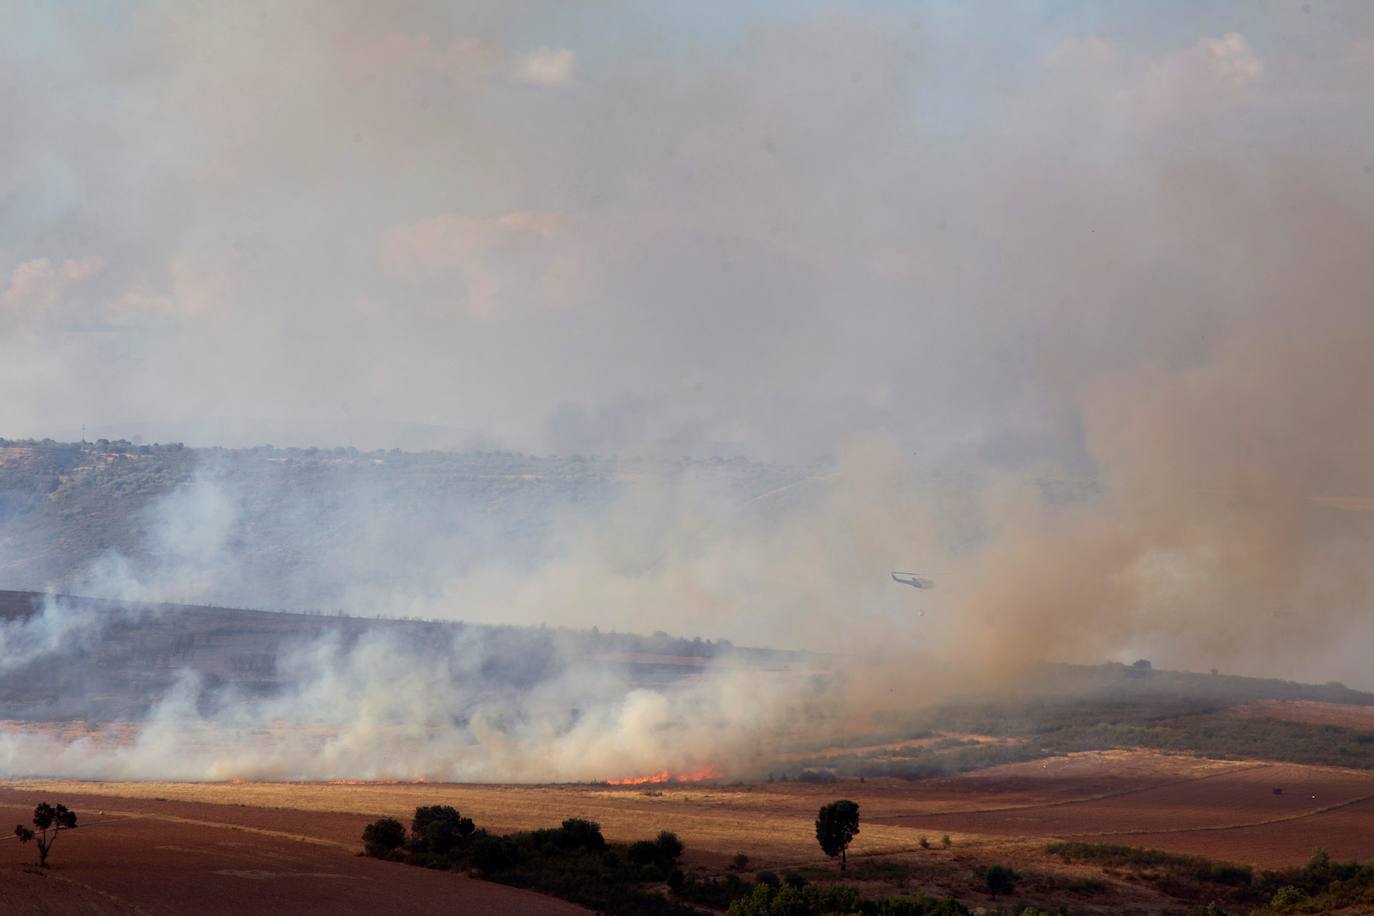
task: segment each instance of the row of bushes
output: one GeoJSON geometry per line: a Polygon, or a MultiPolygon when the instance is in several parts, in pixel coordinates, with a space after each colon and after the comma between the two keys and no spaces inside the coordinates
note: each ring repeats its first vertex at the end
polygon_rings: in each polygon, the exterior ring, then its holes
{"type": "Polygon", "coordinates": [[[685,877],[677,865],[684,848],[675,834],[664,830],[654,839],[625,844],[607,843],[597,822],[574,818],[564,820],[560,826],[497,836],[481,829],[451,806],[424,806],[417,808],[409,830],[396,818],[383,818],[367,826],[363,833],[364,852],[372,856],[415,865],[466,872],[493,881],[533,889],[609,914],[691,914],[693,910],[658,893],[654,885],[683,886],[685,877]]]}
{"type": "Polygon", "coordinates": [[[757,883],[749,894],[731,904],[728,911],[729,916],[827,916],[831,914],[864,914],[868,916],[964,916],[971,911],[952,898],[938,899],[923,895],[912,897],[894,897],[881,900],[866,900],[854,888],[843,885],[808,885],[801,887],[788,884],[757,883]]]}
{"type": "Polygon", "coordinates": [[[1374,862],[1334,861],[1320,849],[1305,866],[1257,872],[1247,866],[1221,863],[1195,856],[1179,855],[1156,850],[1107,844],[1073,843],[1052,843],[1047,850],[1068,862],[1087,862],[1106,868],[1131,869],[1153,882],[1160,891],[1180,899],[1196,901],[1211,900],[1207,912],[1215,914],[1225,913],[1224,906],[1234,906],[1240,911],[1307,912],[1318,913],[1374,903],[1374,862]]]}

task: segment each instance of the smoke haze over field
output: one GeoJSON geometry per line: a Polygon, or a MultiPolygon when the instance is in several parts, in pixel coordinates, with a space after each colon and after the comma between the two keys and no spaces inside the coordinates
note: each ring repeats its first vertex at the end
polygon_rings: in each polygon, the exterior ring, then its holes
{"type": "MultiPolygon", "coordinates": [[[[12,129],[0,176],[0,425],[7,436],[124,435],[207,444],[501,447],[557,454],[736,455],[803,466],[775,488],[732,488],[701,474],[647,474],[542,501],[520,537],[484,520],[459,533],[399,506],[385,487],[307,490],[271,535],[288,544],[330,506],[331,548],[269,582],[250,561],[265,493],[219,475],[212,463],[150,509],[138,551],[108,553],[64,586],[115,597],[303,604],[323,587],[352,611],[695,633],[749,643],[929,656],[980,681],[1037,659],[1129,659],[1372,685],[1360,647],[1369,645],[1374,433],[1362,400],[1374,387],[1374,10],[1362,3],[1024,4],[1013,9],[877,3],[708,5],[412,4],[111,5],[97,13],[22,5],[0,11],[1,116],[12,129]],[[885,574],[913,563],[940,581],[924,618],[885,574]]],[[[644,735],[692,718],[676,702],[739,715],[736,683],[702,684],[640,721],[644,735]]],[[[903,686],[900,662],[826,696],[839,709],[903,686]]],[[[787,695],[749,709],[747,736],[800,721],[787,695]]],[[[363,660],[319,661],[318,689],[355,696],[329,678],[363,660]]],[[[6,633],[5,651],[43,645],[48,632],[6,633]]]]}

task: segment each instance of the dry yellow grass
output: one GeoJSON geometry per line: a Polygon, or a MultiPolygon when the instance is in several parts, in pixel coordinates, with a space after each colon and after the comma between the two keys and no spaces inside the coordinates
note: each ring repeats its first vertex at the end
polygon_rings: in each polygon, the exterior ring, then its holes
{"type": "MultiPolygon", "coordinates": [[[[60,796],[95,795],[396,817],[406,820],[417,805],[452,804],[494,833],[554,826],[567,817],[586,817],[600,822],[609,840],[635,840],[667,829],[676,831],[696,857],[730,857],[742,850],[758,865],[773,866],[822,860],[814,838],[813,818],[819,805],[842,796],[860,801],[866,821],[853,850],[856,855],[885,855],[919,851],[921,814],[1004,806],[1011,807],[1099,795],[1142,779],[1189,779],[1244,765],[1137,751],[1116,751],[1075,755],[1006,766],[962,777],[918,782],[873,779],[864,783],[658,786],[542,785],[101,782],[48,780],[11,783],[16,788],[41,789],[60,796]],[[877,824],[868,818],[905,815],[902,825],[877,824]]],[[[954,836],[960,848],[1017,846],[1011,837],[954,836]]],[[[943,830],[932,826],[930,837],[937,840],[943,830]]]]}

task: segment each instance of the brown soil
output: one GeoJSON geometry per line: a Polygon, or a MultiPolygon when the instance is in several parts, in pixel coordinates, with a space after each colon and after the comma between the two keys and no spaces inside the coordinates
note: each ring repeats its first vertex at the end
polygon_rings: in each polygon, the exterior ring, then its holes
{"type": "Polygon", "coordinates": [[[472,898],[482,912],[561,912],[559,902],[456,876],[356,857],[362,825],[385,813],[407,819],[417,804],[451,803],[495,833],[550,826],[569,816],[597,819],[611,840],[635,840],[666,829],[676,831],[688,846],[687,868],[720,874],[738,851],[750,855],[751,868],[832,867],[816,849],[812,821],[820,804],[843,796],[861,802],[864,826],[851,851],[851,860],[895,859],[913,867],[912,887],[931,893],[954,893],[970,905],[978,904],[976,868],[1001,861],[1030,876],[1028,887],[1062,888],[1065,876],[1107,881],[1108,895],[1061,900],[1075,912],[1153,912],[1165,903],[1151,889],[1108,877],[1094,867],[1068,866],[1044,852],[1047,843],[1060,838],[1143,846],[1268,867],[1302,864],[1319,845],[1338,858],[1374,858],[1374,774],[1323,767],[1211,760],[1143,751],[1106,751],[1008,765],[962,776],[913,782],[882,780],[830,784],[678,785],[628,787],[401,784],[223,784],[27,782],[0,791],[0,808],[18,816],[41,797],[74,805],[90,828],[63,839],[48,879],[21,871],[33,854],[12,845],[2,895],[9,884],[89,912],[110,908],[103,892],[148,912],[253,910],[270,898],[274,912],[291,912],[291,906],[346,910],[386,909],[402,895],[420,911],[472,898]],[[953,848],[940,847],[947,832],[953,848]]]}
{"type": "MultiPolygon", "coordinates": [[[[86,913],[203,914],[282,913],[478,912],[500,914],[570,914],[586,912],[563,901],[454,874],[358,857],[358,838],[367,818],[347,815],[64,793],[62,797],[80,812],[80,829],[59,837],[47,870],[34,868],[35,851],[12,840],[0,845],[0,913],[86,913]]],[[[59,798],[53,792],[0,788],[0,815],[24,821],[38,800],[59,798]]]]}

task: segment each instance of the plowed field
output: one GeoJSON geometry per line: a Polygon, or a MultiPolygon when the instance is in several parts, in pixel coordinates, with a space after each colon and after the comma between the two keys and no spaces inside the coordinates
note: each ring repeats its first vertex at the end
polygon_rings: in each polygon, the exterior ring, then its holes
{"type": "MultiPolygon", "coordinates": [[[[683,864],[697,872],[721,873],[737,852],[745,852],[756,869],[828,864],[816,847],[812,822],[820,803],[847,796],[862,804],[862,831],[851,850],[852,859],[892,858],[914,865],[927,892],[955,892],[969,903],[978,864],[1004,860],[1031,874],[1066,873],[1062,864],[1043,853],[1046,842],[1061,838],[1144,846],[1267,867],[1301,864],[1320,846],[1338,858],[1374,858],[1374,774],[1323,767],[1211,760],[1138,751],[1114,751],[1070,755],[933,780],[739,785],[547,786],[401,784],[219,784],[28,782],[0,789],[0,814],[18,819],[40,798],[66,802],[81,812],[83,829],[63,837],[47,877],[23,870],[33,852],[10,841],[0,846],[0,912],[391,912],[402,898],[408,912],[576,912],[559,901],[450,874],[379,862],[357,856],[362,826],[383,813],[407,819],[417,804],[453,804],[494,833],[551,826],[570,816],[599,820],[609,840],[635,840],[673,829],[689,847],[683,864]]],[[[1115,911],[1152,911],[1144,890],[1113,882],[1115,911]]]]}
{"type": "MultiPolygon", "coordinates": [[[[563,901],[454,874],[383,862],[358,856],[358,836],[367,819],[359,816],[65,793],[63,797],[79,812],[81,828],[58,838],[47,871],[33,869],[34,850],[11,839],[0,845],[0,913],[122,913],[167,914],[469,912],[501,914],[573,914],[586,912],[563,901]]],[[[0,789],[0,816],[25,821],[37,800],[57,797],[48,791],[0,789]]]]}

